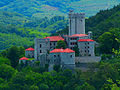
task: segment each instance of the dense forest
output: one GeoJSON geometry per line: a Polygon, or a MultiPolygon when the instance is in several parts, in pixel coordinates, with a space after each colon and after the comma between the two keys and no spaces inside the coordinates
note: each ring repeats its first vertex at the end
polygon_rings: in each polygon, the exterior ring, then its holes
{"type": "Polygon", "coordinates": [[[68,22],[67,21],[63,16],[55,16],[51,18],[50,19],[46,17],[44,18],[34,18],[26,17],[22,15],[17,13],[13,13],[4,11],[0,11],[0,43],[1,41],[0,46],[1,44],[0,50],[3,50],[7,48],[11,47],[11,45],[24,46],[31,46],[34,42],[34,38],[36,37],[43,38],[41,37],[49,36],[51,32],[52,33],[53,33],[66,27],[68,22]]]}
{"type": "Polygon", "coordinates": [[[92,64],[88,64],[89,66],[89,70],[84,72],[76,68],[74,72],[68,69],[64,70],[61,69],[60,66],[54,66],[54,71],[50,72],[48,72],[48,66],[46,63],[45,67],[40,67],[39,62],[36,61],[33,66],[29,66],[26,62],[26,64],[18,64],[19,58],[23,57],[25,53],[24,54],[25,49],[24,47],[20,47],[12,46],[12,47],[8,49],[1,52],[0,55],[0,90],[67,90],[65,89],[72,90],[119,90],[120,88],[120,50],[113,50],[114,53],[112,55],[106,54],[102,55],[102,59],[101,62],[92,64]]]}

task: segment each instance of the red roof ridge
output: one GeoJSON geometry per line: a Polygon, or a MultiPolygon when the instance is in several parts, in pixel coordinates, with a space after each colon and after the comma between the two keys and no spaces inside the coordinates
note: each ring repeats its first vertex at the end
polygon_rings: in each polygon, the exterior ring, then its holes
{"type": "Polygon", "coordinates": [[[68,48],[66,49],[55,49],[49,52],[52,53],[69,53],[76,52],[68,48]]]}
{"type": "Polygon", "coordinates": [[[25,50],[26,51],[33,51],[36,50],[31,47],[25,50]]]}
{"type": "Polygon", "coordinates": [[[28,60],[30,58],[23,57],[18,60],[28,60]]]}
{"type": "Polygon", "coordinates": [[[76,34],[69,36],[70,37],[77,37],[88,36],[87,34],[76,34]]]}
{"type": "Polygon", "coordinates": [[[94,40],[90,39],[79,39],[78,42],[94,42],[94,40]]]}
{"type": "Polygon", "coordinates": [[[42,39],[50,39],[50,41],[56,41],[63,40],[64,42],[64,38],[63,38],[60,36],[53,36],[49,37],[46,37],[42,39]]]}

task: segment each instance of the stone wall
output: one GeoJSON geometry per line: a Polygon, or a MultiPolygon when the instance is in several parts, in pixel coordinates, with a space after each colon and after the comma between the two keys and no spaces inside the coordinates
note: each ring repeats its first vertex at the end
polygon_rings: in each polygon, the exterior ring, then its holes
{"type": "Polygon", "coordinates": [[[80,56],[95,56],[94,51],[94,42],[78,42],[78,46],[80,54],[80,56]]]}
{"type": "Polygon", "coordinates": [[[80,14],[76,13],[70,13],[69,16],[69,35],[78,34],[85,34],[85,13],[78,13],[80,14]]]}
{"type": "Polygon", "coordinates": [[[25,51],[25,57],[30,58],[34,58],[34,51],[25,51]]]}
{"type": "Polygon", "coordinates": [[[50,40],[48,39],[42,39],[36,38],[35,41],[35,48],[34,46],[35,50],[34,55],[35,56],[35,60],[36,60],[40,59],[38,57],[42,54],[47,54],[50,49],[50,40]]]}
{"type": "Polygon", "coordinates": [[[85,57],[77,57],[75,58],[75,62],[78,63],[78,62],[81,63],[95,63],[100,62],[101,58],[102,57],[98,57],[92,56],[94,57],[87,56],[85,57]]]}

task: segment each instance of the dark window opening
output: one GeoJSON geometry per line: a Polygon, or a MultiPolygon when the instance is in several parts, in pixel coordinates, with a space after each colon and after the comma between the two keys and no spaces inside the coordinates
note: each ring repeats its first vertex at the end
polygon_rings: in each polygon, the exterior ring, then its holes
{"type": "Polygon", "coordinates": [[[56,57],[56,55],[53,56],[56,57]]]}
{"type": "Polygon", "coordinates": [[[72,55],[69,56],[72,58],[72,55]]]}
{"type": "Polygon", "coordinates": [[[42,53],[42,50],[40,50],[40,53],[42,53]]]}
{"type": "Polygon", "coordinates": [[[41,43],[40,45],[40,49],[42,47],[41,43]]]}

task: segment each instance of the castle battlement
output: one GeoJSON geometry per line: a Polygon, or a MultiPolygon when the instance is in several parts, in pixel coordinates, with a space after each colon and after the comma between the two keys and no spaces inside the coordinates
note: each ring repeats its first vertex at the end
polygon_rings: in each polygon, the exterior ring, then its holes
{"type": "Polygon", "coordinates": [[[69,13],[69,18],[85,18],[85,13],[69,13]]]}

